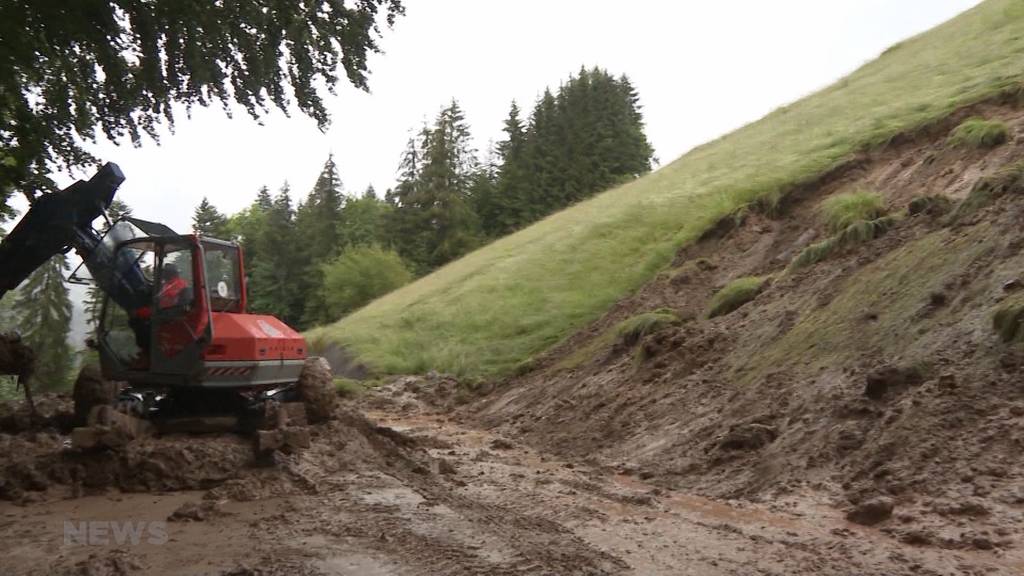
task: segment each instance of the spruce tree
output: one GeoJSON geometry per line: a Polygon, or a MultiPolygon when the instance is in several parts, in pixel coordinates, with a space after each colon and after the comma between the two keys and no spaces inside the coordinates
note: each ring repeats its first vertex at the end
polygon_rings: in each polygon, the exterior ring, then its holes
{"type": "Polygon", "coordinates": [[[228,229],[228,219],[214,206],[204,197],[199,206],[195,209],[192,220],[193,224],[192,229],[194,234],[219,239],[228,239],[230,235],[228,229]]]}
{"type": "Polygon", "coordinates": [[[72,315],[72,305],[69,298],[69,291],[64,280],[64,273],[68,270],[67,257],[61,254],[54,257],[34,272],[18,290],[15,306],[20,332],[25,343],[32,347],[37,356],[35,372],[32,383],[36,390],[57,390],[65,388],[69,383],[74,362],[73,353],[68,340],[72,315]]]}
{"type": "Polygon", "coordinates": [[[363,247],[376,245],[385,248],[390,244],[386,228],[386,222],[393,207],[385,201],[378,198],[371,184],[360,198],[351,198],[347,200],[342,210],[342,214],[338,229],[340,243],[343,249],[354,247],[363,247]]]}
{"type": "Polygon", "coordinates": [[[297,289],[303,269],[295,257],[297,237],[289,185],[286,183],[279,192],[265,216],[265,222],[255,241],[256,250],[259,257],[252,262],[250,291],[253,310],[274,315],[290,325],[298,326],[302,316],[302,292],[297,289]]]}

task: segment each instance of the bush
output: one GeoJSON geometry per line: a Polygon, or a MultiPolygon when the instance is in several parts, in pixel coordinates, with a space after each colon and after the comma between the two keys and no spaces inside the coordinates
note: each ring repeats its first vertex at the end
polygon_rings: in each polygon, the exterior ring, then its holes
{"type": "Polygon", "coordinates": [[[349,248],[335,259],[323,266],[323,293],[330,315],[334,318],[338,318],[367,304],[375,299],[396,289],[410,282],[414,277],[404,262],[396,252],[374,246],[349,248]]]}
{"type": "Polygon", "coordinates": [[[635,345],[645,336],[656,332],[668,326],[680,323],[680,319],[676,313],[669,309],[663,308],[637,315],[620,322],[615,329],[616,339],[627,346],[635,345]]]}
{"type": "Polygon", "coordinates": [[[1018,297],[1002,304],[996,311],[993,317],[993,327],[997,331],[1004,342],[1020,341],[1024,341],[1024,297],[1018,297]]]}
{"type": "Polygon", "coordinates": [[[885,215],[886,211],[883,199],[879,194],[871,191],[862,190],[835,195],[821,202],[820,210],[827,229],[833,233],[841,232],[855,223],[875,220],[885,215]]]}
{"type": "Polygon", "coordinates": [[[963,122],[953,130],[948,139],[949,144],[954,146],[974,148],[992,148],[1005,143],[1009,140],[1010,130],[1004,122],[997,120],[987,120],[977,117],[973,117],[963,122]]]}
{"type": "Polygon", "coordinates": [[[730,313],[755,298],[763,286],[765,278],[752,276],[734,280],[713,296],[711,302],[708,317],[712,318],[730,313]]]}

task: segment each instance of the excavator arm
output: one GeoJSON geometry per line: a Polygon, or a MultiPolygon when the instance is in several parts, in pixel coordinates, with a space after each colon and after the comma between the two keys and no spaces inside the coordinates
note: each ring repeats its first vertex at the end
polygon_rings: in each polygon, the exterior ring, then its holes
{"type": "Polygon", "coordinates": [[[88,181],[79,181],[60,191],[39,197],[0,245],[0,298],[19,285],[53,256],[75,250],[82,259],[97,285],[127,311],[146,305],[150,295],[150,286],[137,263],[128,258],[115,261],[114,246],[92,227],[92,223],[106,212],[125,177],[116,163],[107,163],[88,181]]]}

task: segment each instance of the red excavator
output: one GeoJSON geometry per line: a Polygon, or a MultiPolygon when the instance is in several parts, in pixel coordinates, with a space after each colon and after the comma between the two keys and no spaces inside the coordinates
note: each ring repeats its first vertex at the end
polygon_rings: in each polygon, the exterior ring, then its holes
{"type": "MultiPolygon", "coordinates": [[[[189,234],[178,234],[164,225],[127,216],[111,223],[105,214],[125,177],[117,165],[108,162],[89,181],[79,181],[61,191],[40,196],[0,246],[0,299],[54,255],[75,250],[83,261],[68,281],[95,284],[105,295],[99,326],[90,344],[98,351],[102,376],[87,367],[75,383],[76,416],[88,425],[76,436],[83,448],[96,444],[112,426],[132,437],[145,427],[134,420],[144,418],[161,430],[231,428],[258,431],[262,451],[307,441],[292,428],[329,415],[333,397],[329,366],[321,359],[309,359],[307,344],[301,335],[274,316],[247,313],[246,280],[242,250],[236,243],[189,234]],[[103,234],[92,226],[101,217],[107,222],[103,234]]],[[[32,373],[23,366],[0,366],[0,373],[32,373]]],[[[0,365],[6,355],[0,349],[0,365]]]]}

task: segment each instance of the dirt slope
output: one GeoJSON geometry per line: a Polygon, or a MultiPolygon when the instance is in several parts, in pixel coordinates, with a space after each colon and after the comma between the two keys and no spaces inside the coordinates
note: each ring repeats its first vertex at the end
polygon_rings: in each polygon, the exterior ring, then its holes
{"type": "Polygon", "coordinates": [[[1024,138],[986,151],[947,146],[946,135],[962,119],[975,114],[1005,120],[1016,134],[1024,134],[1024,113],[1012,103],[990,103],[963,110],[942,124],[848,163],[798,191],[775,217],[755,213],[723,222],[713,233],[678,254],[670,270],[536,363],[535,371],[504,383],[471,412],[476,420],[564,457],[585,458],[665,486],[712,496],[760,501],[807,497],[845,511],[879,498],[895,504],[895,513],[877,527],[905,542],[948,549],[1013,549],[1024,542],[1024,351],[1020,344],[1004,344],[993,329],[992,316],[999,304],[1019,297],[1024,281],[1024,189],[1018,176],[1005,195],[971,194],[981,180],[1005,177],[1007,168],[1024,159],[1024,138]],[[900,219],[885,235],[806,268],[786,270],[800,250],[826,236],[815,211],[825,197],[860,187],[880,191],[892,213],[904,213],[913,199],[929,195],[949,198],[953,209],[970,198],[955,218],[937,208],[900,219]],[[749,275],[772,276],[758,297],[727,316],[706,319],[710,297],[731,280],[749,275]],[[616,344],[611,332],[622,319],[666,307],[685,321],[648,336],[635,346],[616,344]]]}

